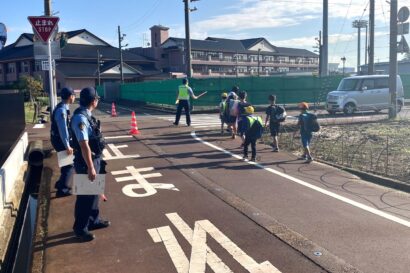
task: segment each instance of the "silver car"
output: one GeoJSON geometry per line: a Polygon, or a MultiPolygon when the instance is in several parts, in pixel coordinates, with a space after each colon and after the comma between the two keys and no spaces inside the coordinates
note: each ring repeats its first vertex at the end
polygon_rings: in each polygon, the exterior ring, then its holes
{"type": "MultiPolygon", "coordinates": [[[[337,90],[327,94],[327,111],[331,114],[338,112],[343,112],[346,114],[352,114],[357,111],[374,111],[378,112],[385,109],[388,109],[390,104],[389,85],[389,75],[369,75],[365,76],[356,76],[345,78],[341,81],[337,90]]],[[[396,92],[397,100],[397,111],[399,112],[404,104],[404,94],[402,82],[400,76],[397,76],[397,88],[396,92]]]]}

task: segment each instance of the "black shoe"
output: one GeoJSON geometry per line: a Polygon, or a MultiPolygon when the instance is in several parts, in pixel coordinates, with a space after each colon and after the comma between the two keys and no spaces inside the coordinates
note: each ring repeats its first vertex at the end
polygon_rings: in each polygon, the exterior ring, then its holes
{"type": "Polygon", "coordinates": [[[65,190],[57,190],[56,195],[55,194],[56,198],[66,197],[71,195],[70,191],[69,190],[69,189],[65,190]]]}
{"type": "Polygon", "coordinates": [[[279,149],[278,148],[274,148],[273,151],[274,152],[279,152],[279,149]]]}
{"type": "Polygon", "coordinates": [[[248,159],[248,156],[243,156],[242,160],[243,159],[245,161],[249,160],[248,159]]]}
{"type": "Polygon", "coordinates": [[[76,234],[76,238],[83,242],[87,242],[91,241],[95,239],[95,235],[89,232],[81,234],[76,234]]]}
{"type": "Polygon", "coordinates": [[[255,162],[256,162],[256,158],[252,157],[250,161],[255,162]]]}
{"type": "Polygon", "coordinates": [[[91,225],[89,225],[88,229],[91,230],[93,230],[105,228],[109,227],[111,224],[111,222],[107,220],[100,220],[99,223],[91,225]]]}

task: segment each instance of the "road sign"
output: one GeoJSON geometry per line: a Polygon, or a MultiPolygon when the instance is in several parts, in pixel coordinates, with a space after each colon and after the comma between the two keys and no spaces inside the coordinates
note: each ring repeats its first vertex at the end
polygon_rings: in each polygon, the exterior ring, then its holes
{"type": "MultiPolygon", "coordinates": [[[[48,58],[48,44],[38,40],[33,43],[34,54],[34,58],[37,60],[47,60],[48,58]]],[[[60,45],[59,41],[52,41],[50,42],[51,50],[51,58],[55,60],[56,59],[61,59],[61,52],[60,45]]]]}
{"type": "Polygon", "coordinates": [[[408,20],[410,15],[410,12],[408,7],[404,7],[400,8],[400,9],[398,13],[398,22],[404,22],[408,20]]]}
{"type": "Polygon", "coordinates": [[[398,24],[397,29],[397,35],[402,35],[409,34],[409,23],[400,23],[402,24],[398,24]]]}
{"type": "Polygon", "coordinates": [[[47,42],[54,30],[57,26],[59,19],[59,17],[39,16],[35,17],[33,16],[29,16],[28,19],[33,27],[38,37],[45,42],[47,42]]]}

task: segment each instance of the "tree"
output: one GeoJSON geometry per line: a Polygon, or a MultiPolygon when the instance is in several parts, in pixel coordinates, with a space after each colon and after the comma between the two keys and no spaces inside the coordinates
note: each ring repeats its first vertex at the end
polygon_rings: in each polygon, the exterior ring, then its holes
{"type": "Polygon", "coordinates": [[[25,98],[29,98],[27,100],[31,101],[32,103],[37,100],[37,97],[46,95],[45,94],[43,88],[43,84],[42,80],[38,77],[26,76],[22,76],[19,81],[19,89],[25,94],[25,98]]]}
{"type": "Polygon", "coordinates": [[[38,102],[38,97],[42,96],[46,96],[45,95],[43,88],[43,83],[41,79],[42,78],[36,77],[37,78],[30,76],[22,76],[20,79],[18,84],[20,91],[24,93],[24,100],[26,101],[30,101],[32,105],[34,108],[33,123],[37,120],[40,111],[41,105],[42,104],[38,102]]]}

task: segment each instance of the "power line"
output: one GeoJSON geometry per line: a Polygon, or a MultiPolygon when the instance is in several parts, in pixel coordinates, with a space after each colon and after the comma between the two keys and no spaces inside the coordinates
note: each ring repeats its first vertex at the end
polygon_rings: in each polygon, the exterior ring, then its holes
{"type": "Polygon", "coordinates": [[[128,30],[138,25],[144,21],[147,17],[151,16],[151,14],[153,14],[159,6],[160,4],[160,0],[157,0],[150,9],[149,9],[138,19],[135,22],[125,26],[122,28],[128,30]]]}

